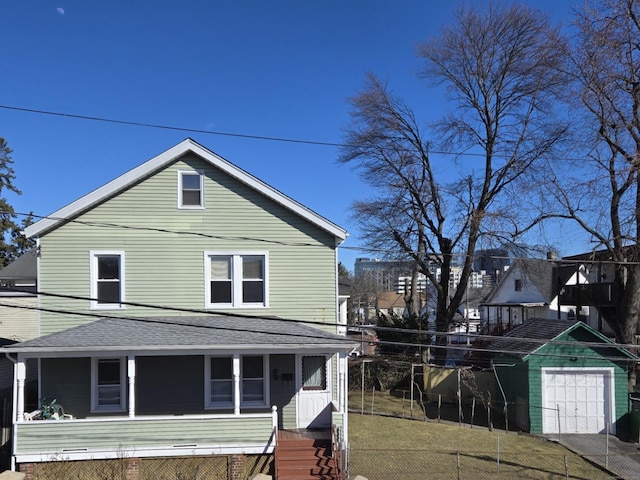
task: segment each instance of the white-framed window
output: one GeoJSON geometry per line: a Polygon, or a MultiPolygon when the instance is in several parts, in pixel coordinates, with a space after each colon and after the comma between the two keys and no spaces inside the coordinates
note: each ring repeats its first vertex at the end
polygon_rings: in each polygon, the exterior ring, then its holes
{"type": "Polygon", "coordinates": [[[125,367],[126,363],[123,358],[119,357],[92,358],[91,385],[92,385],[91,400],[91,411],[97,411],[118,412],[125,411],[126,388],[125,377],[125,367]]]}
{"type": "Polygon", "coordinates": [[[123,304],[125,300],[125,289],[124,262],[125,256],[123,251],[90,251],[90,258],[91,306],[92,309],[121,309],[125,308],[123,304]]]}
{"type": "Polygon", "coordinates": [[[205,252],[204,256],[205,266],[205,308],[237,307],[251,308],[268,306],[268,256],[266,252],[205,252]]]}
{"type": "Polygon", "coordinates": [[[239,370],[237,378],[239,382],[238,389],[234,383],[234,358],[230,356],[205,356],[205,407],[209,409],[222,408],[233,408],[236,402],[235,392],[239,392],[239,406],[244,407],[263,407],[268,405],[267,391],[268,375],[268,356],[262,355],[241,355],[238,359],[239,370]]]}
{"type": "Polygon", "coordinates": [[[205,205],[204,200],[204,173],[201,171],[190,170],[192,171],[178,171],[178,209],[203,209],[205,205]]]}

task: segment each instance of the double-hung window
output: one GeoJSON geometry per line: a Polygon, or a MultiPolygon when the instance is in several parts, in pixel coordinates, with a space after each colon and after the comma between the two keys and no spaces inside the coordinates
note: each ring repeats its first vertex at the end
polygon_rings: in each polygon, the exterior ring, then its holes
{"type": "Polygon", "coordinates": [[[92,365],[92,411],[125,411],[125,363],[123,359],[117,357],[115,358],[94,358],[92,365]]]}
{"type": "Polygon", "coordinates": [[[267,405],[267,385],[268,357],[260,355],[244,355],[235,358],[231,356],[214,356],[206,357],[205,372],[205,404],[207,408],[233,408],[237,402],[241,407],[261,407],[267,405]],[[234,378],[238,379],[238,385],[234,384],[234,378]],[[236,400],[236,392],[239,392],[239,398],[236,400]],[[234,365],[237,370],[234,376],[234,365]]]}
{"type": "Polygon", "coordinates": [[[268,307],[268,257],[266,253],[258,252],[237,252],[233,253],[217,252],[205,252],[205,306],[209,308],[234,307],[268,307]]]}
{"type": "Polygon", "coordinates": [[[118,309],[125,307],[121,304],[125,301],[124,288],[124,252],[118,251],[92,251],[90,254],[91,298],[91,308],[96,309],[118,309]]]}
{"type": "Polygon", "coordinates": [[[227,407],[233,405],[233,366],[232,357],[210,357],[210,384],[209,405],[212,407],[227,407]]]}
{"type": "Polygon", "coordinates": [[[261,406],[265,404],[265,368],[263,356],[252,355],[250,356],[243,356],[241,364],[242,367],[241,372],[242,379],[241,390],[241,404],[246,405],[254,405],[261,406]]]}
{"type": "Polygon", "coordinates": [[[200,171],[178,171],[178,208],[183,209],[200,209],[204,208],[204,174],[200,171]]]}

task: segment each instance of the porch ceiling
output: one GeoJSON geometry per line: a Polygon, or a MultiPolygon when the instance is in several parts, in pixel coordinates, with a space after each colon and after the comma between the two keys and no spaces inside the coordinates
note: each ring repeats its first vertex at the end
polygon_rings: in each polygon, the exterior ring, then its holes
{"type": "Polygon", "coordinates": [[[102,318],[87,324],[1,348],[0,353],[72,352],[101,350],[106,351],[117,351],[216,350],[248,348],[266,350],[296,350],[323,349],[333,351],[349,350],[355,345],[353,340],[295,321],[271,317],[206,316],[198,317],[102,318]]]}

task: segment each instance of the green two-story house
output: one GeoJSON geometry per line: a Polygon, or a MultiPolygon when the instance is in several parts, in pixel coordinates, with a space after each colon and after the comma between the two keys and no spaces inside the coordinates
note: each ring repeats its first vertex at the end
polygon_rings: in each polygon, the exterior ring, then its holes
{"type": "Polygon", "coordinates": [[[190,139],[186,140],[26,228],[27,237],[37,239],[40,337],[2,349],[14,363],[13,460],[17,470],[30,471],[40,462],[133,458],[137,459],[191,456],[233,456],[236,463],[246,456],[272,454],[279,430],[333,428],[343,445],[347,442],[346,407],[347,353],[353,346],[346,338],[338,314],[337,247],[346,237],[346,231],[190,139]],[[31,371],[39,372],[34,395],[28,389],[31,371]],[[29,398],[39,398],[39,404],[30,404],[29,398]]]}

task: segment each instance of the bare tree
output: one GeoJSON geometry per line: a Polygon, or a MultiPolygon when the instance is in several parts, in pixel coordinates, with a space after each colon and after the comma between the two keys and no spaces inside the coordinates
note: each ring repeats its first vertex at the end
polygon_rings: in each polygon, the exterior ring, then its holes
{"type": "MultiPolygon", "coordinates": [[[[354,164],[375,193],[372,198],[356,202],[353,207],[354,216],[373,247],[394,250],[402,257],[412,259],[437,290],[436,329],[440,332],[449,332],[472,271],[473,254],[481,237],[506,230],[513,218],[507,195],[522,175],[532,171],[537,161],[551,152],[566,130],[566,126],[555,118],[552,101],[563,80],[560,65],[563,60],[560,37],[542,13],[523,6],[498,6],[491,4],[486,11],[476,8],[461,8],[456,15],[456,21],[418,49],[424,64],[421,74],[432,86],[446,86],[452,111],[435,126],[432,136],[452,152],[473,152],[480,156],[447,165],[432,158],[429,152],[430,145],[413,110],[373,75],[369,76],[364,89],[352,99],[352,120],[340,158],[341,162],[354,164]],[[457,288],[451,289],[451,267],[457,262],[463,270],[457,288]],[[439,265],[440,277],[429,265],[430,261],[439,265]]],[[[439,335],[436,342],[443,346],[447,337],[439,335]]],[[[440,363],[445,360],[440,349],[435,358],[440,363]]]]}
{"type": "Polygon", "coordinates": [[[575,111],[585,114],[575,118],[585,143],[574,145],[584,153],[584,160],[577,162],[557,162],[546,178],[545,184],[549,187],[544,196],[556,205],[545,205],[546,212],[538,218],[555,216],[551,212],[561,212],[558,216],[571,220],[590,235],[599,254],[593,258],[610,260],[615,266],[613,270],[613,305],[598,307],[601,314],[613,330],[619,343],[635,344],[640,327],[640,251],[638,243],[640,230],[640,2],[633,0],[604,0],[595,8],[587,7],[576,15],[577,34],[570,53],[572,80],[572,89],[567,97],[574,100],[575,111]]]}

